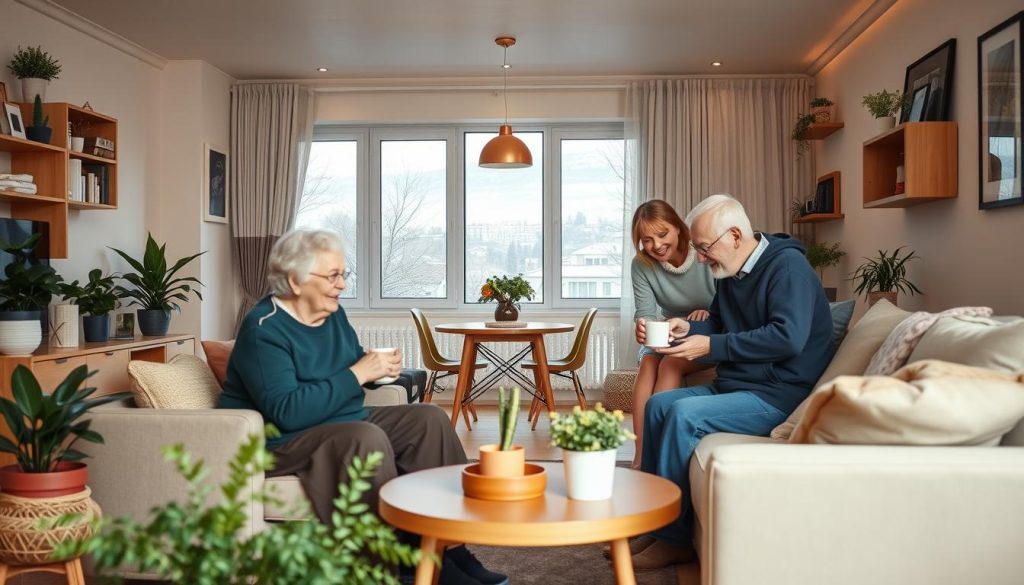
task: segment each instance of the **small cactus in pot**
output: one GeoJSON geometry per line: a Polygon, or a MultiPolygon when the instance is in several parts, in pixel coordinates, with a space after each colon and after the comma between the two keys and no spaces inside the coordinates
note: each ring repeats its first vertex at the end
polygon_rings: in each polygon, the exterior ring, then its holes
{"type": "Polygon", "coordinates": [[[517,424],[520,404],[520,388],[514,387],[508,391],[504,388],[499,388],[498,392],[499,398],[498,413],[499,421],[499,444],[484,445],[480,447],[480,473],[486,475],[508,477],[522,476],[524,472],[525,460],[525,452],[522,446],[513,444],[514,435],[517,424]]]}

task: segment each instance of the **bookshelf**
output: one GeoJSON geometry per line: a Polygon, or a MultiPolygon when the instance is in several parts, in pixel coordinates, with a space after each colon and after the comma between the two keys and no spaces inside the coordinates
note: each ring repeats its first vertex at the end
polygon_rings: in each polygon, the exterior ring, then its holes
{"type": "Polygon", "coordinates": [[[863,208],[905,207],[937,200],[955,198],[958,194],[958,150],[956,122],[908,122],[867,141],[863,144],[863,208]],[[904,193],[895,194],[897,166],[904,164],[904,193]]]}
{"type": "Polygon", "coordinates": [[[818,189],[821,189],[823,184],[830,185],[832,196],[832,213],[817,213],[805,215],[793,220],[793,224],[816,223],[820,223],[840,220],[845,217],[841,209],[841,174],[838,170],[818,177],[817,181],[818,189]]]}

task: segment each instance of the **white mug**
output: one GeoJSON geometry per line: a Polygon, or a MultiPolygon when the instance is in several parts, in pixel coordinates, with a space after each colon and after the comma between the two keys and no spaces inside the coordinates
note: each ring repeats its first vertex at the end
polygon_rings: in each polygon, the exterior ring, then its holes
{"type": "Polygon", "coordinates": [[[649,347],[667,347],[669,344],[669,323],[666,321],[648,321],[645,323],[646,331],[646,336],[645,345],[649,347]]]}
{"type": "MultiPolygon", "coordinates": [[[[373,381],[376,384],[390,384],[396,381],[398,377],[392,376],[386,376],[373,381]]],[[[392,347],[388,348],[375,348],[368,350],[372,352],[387,353],[393,353],[397,351],[397,348],[392,347]]]]}

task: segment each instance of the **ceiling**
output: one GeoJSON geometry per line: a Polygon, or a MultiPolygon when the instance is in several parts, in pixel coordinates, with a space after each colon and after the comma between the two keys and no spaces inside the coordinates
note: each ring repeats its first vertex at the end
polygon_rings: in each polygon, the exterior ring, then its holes
{"type": "Polygon", "coordinates": [[[804,73],[875,1],[871,0],[269,0],[52,0],[59,5],[167,59],[202,59],[238,79],[271,79],[492,76],[499,70],[503,52],[492,41],[502,35],[517,36],[519,43],[508,51],[516,75],[636,75],[804,73]],[[329,67],[329,73],[316,73],[318,66],[329,67]],[[724,63],[721,67],[711,67],[712,60],[724,63]]]}

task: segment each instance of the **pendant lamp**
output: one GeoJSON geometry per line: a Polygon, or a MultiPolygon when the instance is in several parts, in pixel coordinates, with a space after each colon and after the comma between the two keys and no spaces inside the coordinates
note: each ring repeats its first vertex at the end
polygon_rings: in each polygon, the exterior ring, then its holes
{"type": "Polygon", "coordinates": [[[507,72],[510,67],[507,61],[507,49],[516,43],[516,39],[512,37],[500,37],[495,39],[495,43],[504,48],[503,65],[503,94],[505,110],[505,122],[499,127],[499,135],[487,142],[481,152],[479,160],[479,167],[502,169],[527,168],[532,166],[532,155],[525,143],[513,135],[511,127],[508,123],[507,72]]]}

